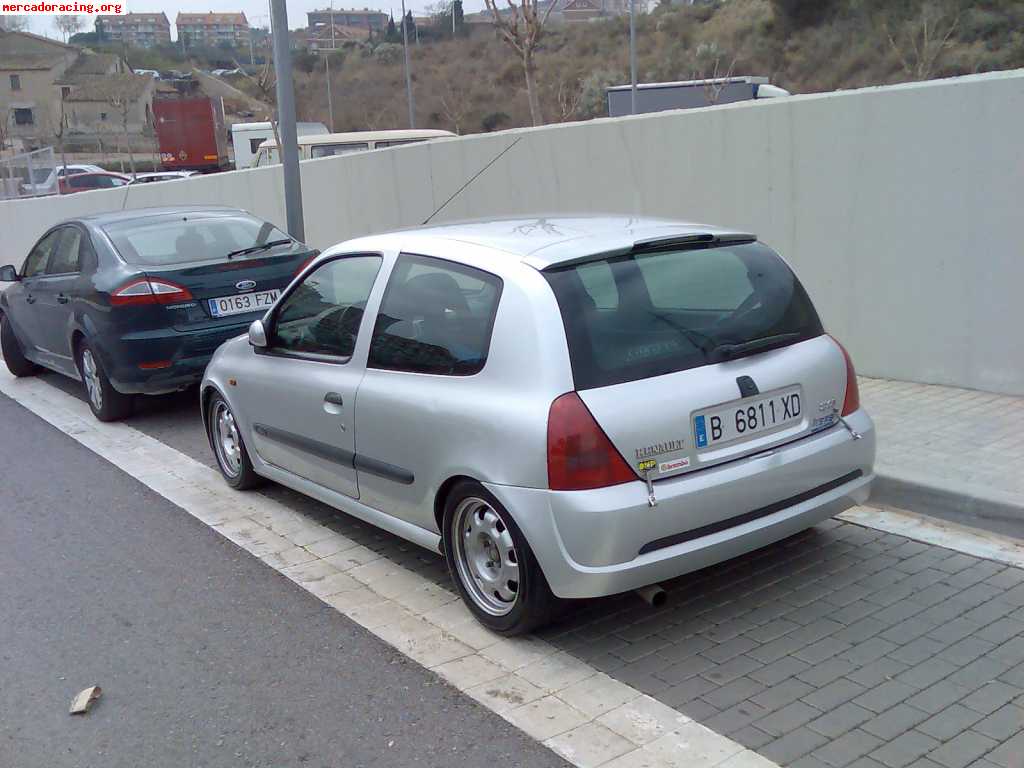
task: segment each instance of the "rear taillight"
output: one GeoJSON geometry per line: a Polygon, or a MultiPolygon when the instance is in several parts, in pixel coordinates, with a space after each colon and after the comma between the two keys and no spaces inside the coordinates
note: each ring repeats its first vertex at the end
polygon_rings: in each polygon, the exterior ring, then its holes
{"type": "Polygon", "coordinates": [[[829,336],[838,345],[844,357],[846,369],[846,384],[845,395],[841,413],[842,416],[847,416],[860,408],[859,389],[854,366],[851,357],[843,345],[836,338],[829,336]]]}
{"type": "Polygon", "coordinates": [[[555,399],[549,410],[547,450],[548,476],[549,488],[553,490],[585,490],[615,485],[635,480],[637,477],[600,427],[586,406],[575,392],[570,392],[555,399]]]}
{"type": "Polygon", "coordinates": [[[149,305],[166,305],[192,300],[193,296],[187,288],[169,281],[155,278],[139,278],[128,283],[111,293],[110,302],[112,306],[149,305]]]}

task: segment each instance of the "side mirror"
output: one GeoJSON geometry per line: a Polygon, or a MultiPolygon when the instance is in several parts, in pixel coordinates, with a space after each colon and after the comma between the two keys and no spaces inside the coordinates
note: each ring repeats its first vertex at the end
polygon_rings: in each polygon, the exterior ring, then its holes
{"type": "Polygon", "coordinates": [[[248,339],[251,346],[258,349],[266,348],[268,344],[266,329],[262,320],[255,320],[250,326],[248,332],[248,339]]]}
{"type": "Polygon", "coordinates": [[[8,265],[0,267],[0,282],[16,282],[20,280],[17,270],[14,266],[8,265]]]}

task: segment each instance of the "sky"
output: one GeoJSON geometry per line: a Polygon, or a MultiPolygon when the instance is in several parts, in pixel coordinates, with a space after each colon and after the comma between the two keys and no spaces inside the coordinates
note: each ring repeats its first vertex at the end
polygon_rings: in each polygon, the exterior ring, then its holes
{"type": "MultiPolygon", "coordinates": [[[[171,37],[176,38],[174,20],[178,12],[244,12],[251,26],[269,27],[269,8],[267,0],[179,0],[173,3],[162,0],[127,0],[127,10],[131,12],[165,12],[171,23],[171,37]]],[[[287,5],[290,28],[306,27],[306,11],[328,7],[330,0],[288,0],[287,5]]],[[[387,12],[394,10],[396,18],[401,15],[401,0],[355,0],[350,5],[341,0],[335,0],[335,8],[374,8],[387,12]]],[[[52,22],[44,17],[34,16],[29,31],[39,34],[60,38],[52,22]]],[[[406,0],[406,7],[418,15],[424,13],[428,5],[433,5],[437,0],[406,0]]],[[[484,0],[463,0],[464,12],[469,13],[484,9],[484,0]]],[[[94,27],[93,18],[83,16],[86,26],[82,31],[92,31],[94,27]]]]}

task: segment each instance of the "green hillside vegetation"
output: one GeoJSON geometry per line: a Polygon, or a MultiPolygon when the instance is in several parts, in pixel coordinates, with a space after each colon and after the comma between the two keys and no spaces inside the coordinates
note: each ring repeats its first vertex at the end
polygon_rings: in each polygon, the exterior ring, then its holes
{"type": "MultiPolygon", "coordinates": [[[[819,92],[1024,67],[1024,3],[1019,0],[984,0],[970,3],[951,0],[726,0],[717,3],[675,7],[665,2],[637,20],[640,81],[664,81],[739,74],[768,76],[772,83],[796,93],[819,92]]],[[[424,42],[412,48],[417,127],[443,128],[468,134],[530,124],[521,61],[488,27],[480,27],[464,38],[424,42]]],[[[624,18],[576,26],[548,26],[537,58],[545,122],[587,119],[605,115],[605,85],[628,83],[628,20],[624,18]]],[[[400,45],[384,42],[351,48],[330,58],[336,131],[407,127],[407,112],[400,45]]],[[[296,61],[296,93],[300,119],[329,122],[323,61],[303,55],[296,61]]]]}

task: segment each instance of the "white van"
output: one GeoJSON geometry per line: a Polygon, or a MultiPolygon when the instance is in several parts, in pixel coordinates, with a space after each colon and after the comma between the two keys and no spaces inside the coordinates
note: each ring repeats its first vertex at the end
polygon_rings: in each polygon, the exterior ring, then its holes
{"type": "MultiPolygon", "coordinates": [[[[318,135],[302,135],[298,136],[299,160],[313,159],[419,142],[456,136],[449,131],[425,129],[410,129],[338,133],[318,135]]],[[[277,143],[272,137],[259,147],[254,167],[262,167],[280,162],[277,143]]]]}
{"type": "MultiPolygon", "coordinates": [[[[241,169],[253,167],[256,155],[262,143],[274,138],[273,124],[269,122],[252,122],[248,123],[237,123],[231,126],[231,133],[235,156],[235,169],[241,169]]],[[[327,134],[329,129],[321,122],[300,122],[296,124],[298,136],[327,134]]]]}

